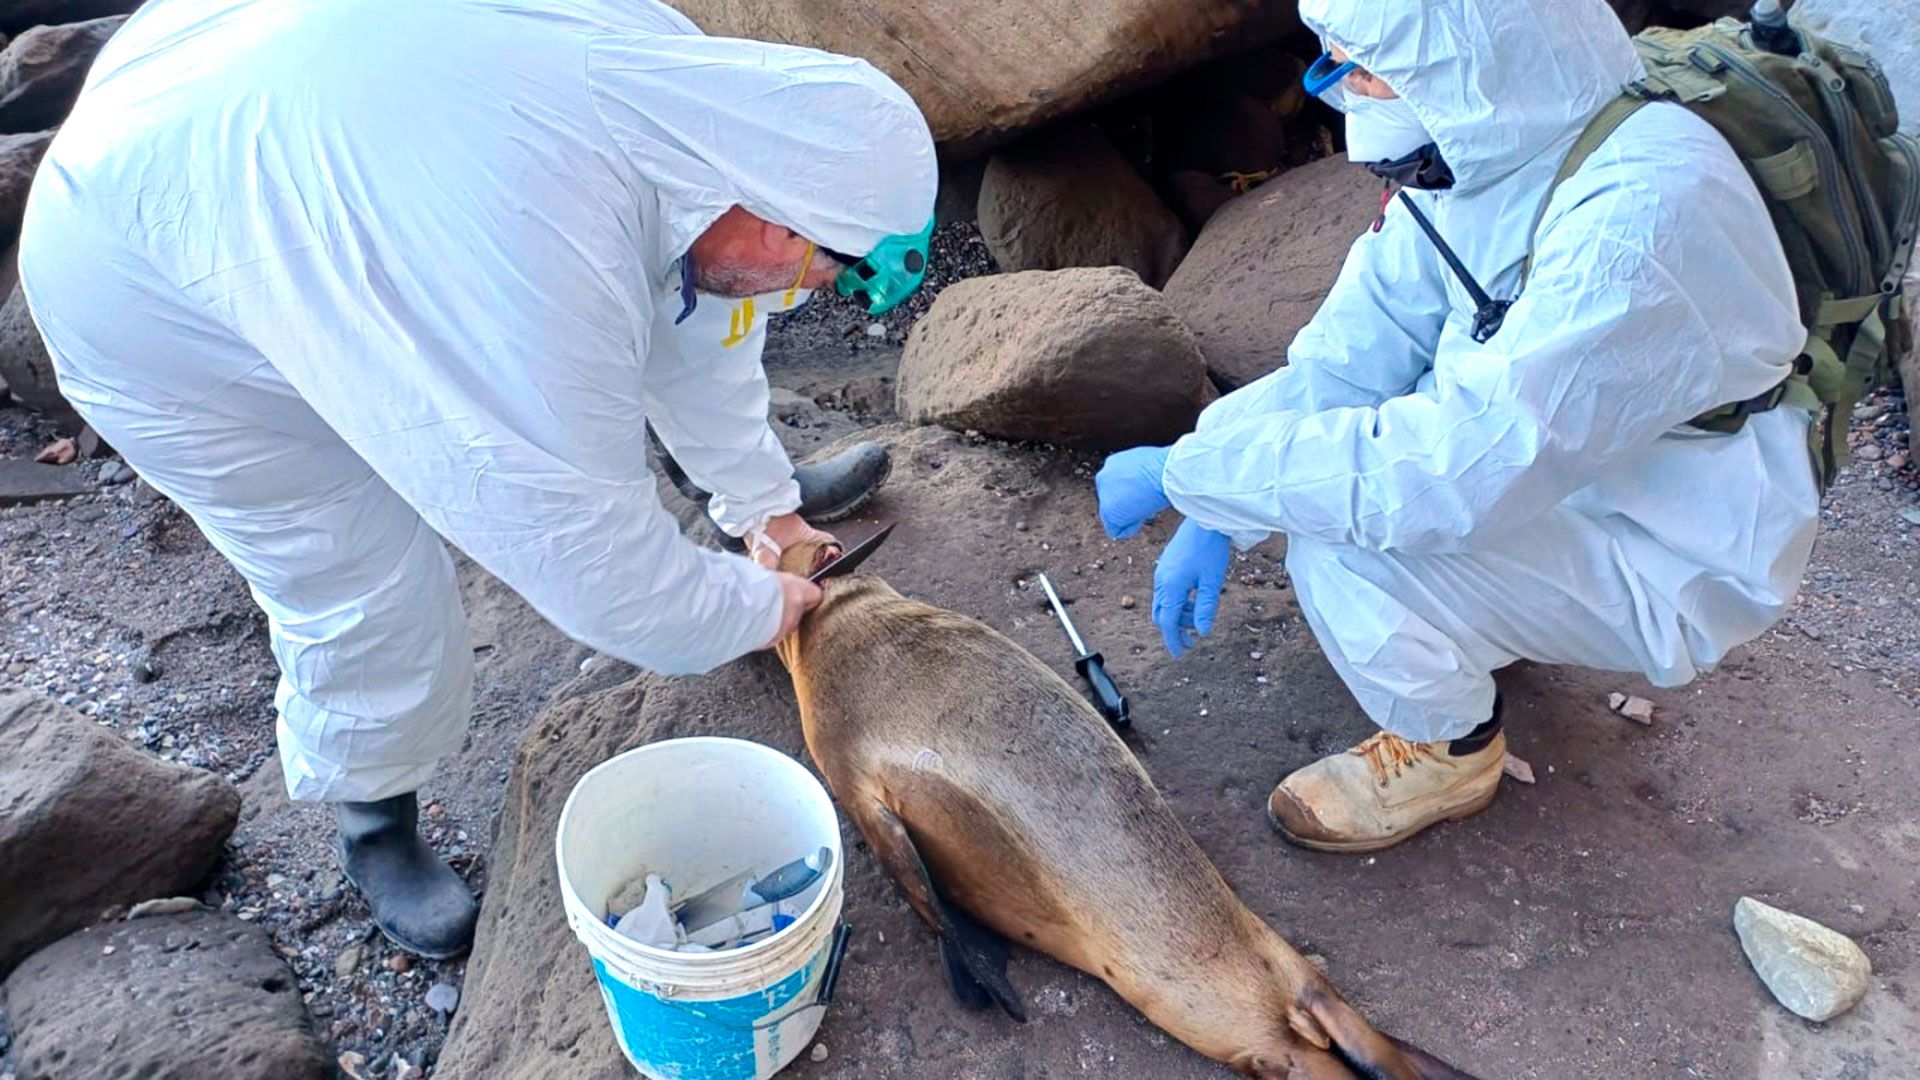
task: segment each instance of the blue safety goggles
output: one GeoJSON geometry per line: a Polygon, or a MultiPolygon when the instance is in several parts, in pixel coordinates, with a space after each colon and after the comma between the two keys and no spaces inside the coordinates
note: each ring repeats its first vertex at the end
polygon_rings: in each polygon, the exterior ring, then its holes
{"type": "Polygon", "coordinates": [[[1351,60],[1343,62],[1336,61],[1330,52],[1323,52],[1309,67],[1302,78],[1303,86],[1310,95],[1318,97],[1339,83],[1359,65],[1351,60]]]}

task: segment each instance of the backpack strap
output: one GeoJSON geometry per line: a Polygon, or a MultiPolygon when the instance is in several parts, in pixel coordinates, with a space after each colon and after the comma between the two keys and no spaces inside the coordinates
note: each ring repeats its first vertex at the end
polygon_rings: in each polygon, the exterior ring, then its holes
{"type": "Polygon", "coordinates": [[[1561,184],[1576,173],[1602,144],[1631,116],[1647,103],[1646,98],[1627,92],[1611,101],[1587,124],[1566,155],[1536,210],[1529,232],[1528,249],[1522,265],[1519,286],[1522,292],[1530,275],[1538,232],[1554,195],[1561,184]]]}

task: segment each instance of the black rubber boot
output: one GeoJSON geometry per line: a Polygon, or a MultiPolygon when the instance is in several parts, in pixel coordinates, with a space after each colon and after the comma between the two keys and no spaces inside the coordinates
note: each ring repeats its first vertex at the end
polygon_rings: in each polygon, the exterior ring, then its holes
{"type": "MultiPolygon", "coordinates": [[[[891,474],[890,452],[874,442],[863,441],[825,458],[796,465],[795,477],[800,489],[801,503],[797,513],[811,524],[827,524],[848,518],[866,504],[891,474]]],[[[704,508],[712,496],[695,485],[650,430],[657,457],[667,478],[685,498],[704,508]]],[[[726,535],[715,529],[722,546],[732,551],[744,551],[744,541],[726,535]]]]}
{"type": "Polygon", "coordinates": [[[339,830],[339,855],[347,878],[365,898],[382,933],[405,950],[430,959],[444,959],[466,952],[474,935],[479,906],[461,876],[437,856],[418,833],[418,806],[415,792],[373,802],[345,802],[334,804],[339,830]]]}

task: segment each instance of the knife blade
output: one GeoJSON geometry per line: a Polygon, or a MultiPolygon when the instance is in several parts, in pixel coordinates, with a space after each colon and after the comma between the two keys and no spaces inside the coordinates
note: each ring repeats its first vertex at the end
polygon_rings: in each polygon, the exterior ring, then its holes
{"type": "Polygon", "coordinates": [[[810,575],[809,580],[817,584],[827,579],[851,572],[884,543],[893,531],[897,523],[890,523],[877,533],[851,548],[845,550],[840,557],[810,575]]]}

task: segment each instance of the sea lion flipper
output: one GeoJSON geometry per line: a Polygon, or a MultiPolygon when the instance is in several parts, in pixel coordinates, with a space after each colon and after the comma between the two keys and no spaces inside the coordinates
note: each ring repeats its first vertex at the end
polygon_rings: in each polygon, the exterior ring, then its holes
{"type": "Polygon", "coordinates": [[[852,816],[876,857],[916,911],[941,939],[941,954],[955,998],[967,1007],[978,1009],[995,1002],[1011,1017],[1025,1023],[1026,1017],[1022,1000],[1006,976],[1010,944],[940,893],[904,824],[890,806],[875,801],[852,816]]]}

